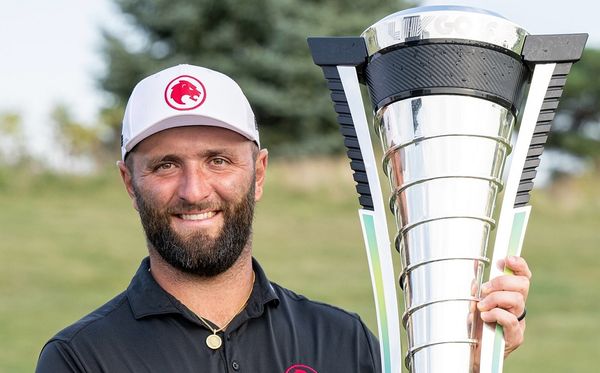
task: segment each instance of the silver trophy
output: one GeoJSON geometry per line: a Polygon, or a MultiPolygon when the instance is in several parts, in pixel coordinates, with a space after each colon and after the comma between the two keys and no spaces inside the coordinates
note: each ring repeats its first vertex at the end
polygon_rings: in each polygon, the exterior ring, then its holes
{"type": "MultiPolygon", "coordinates": [[[[362,207],[359,212],[369,260],[377,311],[383,372],[400,372],[402,359],[410,372],[501,372],[504,344],[501,327],[480,324],[474,311],[486,266],[508,255],[519,255],[530,210],[528,203],[537,167],[569,69],[581,57],[587,34],[555,35],[529,35],[523,28],[496,14],[477,9],[451,6],[410,9],[393,14],[372,25],[359,37],[317,37],[308,40],[315,63],[323,68],[348,151],[362,207]],[[384,153],[382,165],[391,187],[389,205],[398,226],[394,245],[401,255],[400,286],[403,290],[405,310],[401,316],[397,308],[395,278],[381,190],[365,112],[359,82],[366,86],[374,112],[374,129],[380,138],[384,153]],[[406,328],[408,343],[405,354],[401,354],[399,323],[406,328]],[[488,248],[494,248],[491,260],[488,248]],[[510,167],[505,166],[511,153],[510,167]]],[[[490,267],[490,279],[503,273],[495,265],[490,267]]]]}

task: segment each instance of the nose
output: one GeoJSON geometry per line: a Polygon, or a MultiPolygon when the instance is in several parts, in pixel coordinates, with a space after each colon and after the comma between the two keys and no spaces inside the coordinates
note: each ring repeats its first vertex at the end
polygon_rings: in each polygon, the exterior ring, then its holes
{"type": "Polygon", "coordinates": [[[210,177],[198,167],[186,167],[183,171],[178,192],[180,199],[192,204],[200,202],[206,199],[211,194],[212,190],[210,182],[210,177]]]}

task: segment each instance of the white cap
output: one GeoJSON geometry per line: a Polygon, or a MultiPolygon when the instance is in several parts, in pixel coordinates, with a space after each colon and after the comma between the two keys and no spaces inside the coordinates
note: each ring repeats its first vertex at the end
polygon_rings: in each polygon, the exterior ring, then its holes
{"type": "Polygon", "coordinates": [[[122,159],[136,145],[146,138],[158,132],[169,128],[194,125],[205,125],[222,127],[234,131],[259,144],[259,134],[254,115],[249,103],[238,84],[226,75],[206,68],[190,65],[178,65],[163,70],[140,81],[135,87],[128,101],[123,121],[121,141],[122,159]]]}

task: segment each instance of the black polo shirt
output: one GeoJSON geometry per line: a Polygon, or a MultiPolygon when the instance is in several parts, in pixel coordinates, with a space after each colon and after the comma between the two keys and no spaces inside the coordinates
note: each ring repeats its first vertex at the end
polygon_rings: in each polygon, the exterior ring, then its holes
{"type": "Polygon", "coordinates": [[[381,371],[377,341],[357,316],[332,306],[312,301],[270,282],[257,262],[253,261],[256,280],[248,305],[231,323],[225,332],[219,332],[224,344],[217,350],[209,349],[204,340],[211,333],[195,314],[159,286],[149,272],[149,259],[145,258],[127,290],[84,318],[60,332],[45,345],[40,356],[36,372],[42,373],[79,372],[195,372],[308,373],[368,373],[381,371]]]}

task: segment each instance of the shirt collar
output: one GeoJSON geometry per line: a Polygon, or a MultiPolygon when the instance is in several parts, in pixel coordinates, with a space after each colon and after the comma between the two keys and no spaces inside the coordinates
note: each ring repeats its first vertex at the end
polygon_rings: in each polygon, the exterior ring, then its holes
{"type": "Polygon", "coordinates": [[[252,258],[252,263],[255,274],[255,281],[251,296],[246,307],[246,311],[249,317],[258,317],[264,312],[264,308],[267,304],[275,306],[279,305],[279,299],[270,281],[256,259],[252,258]]]}
{"type": "MultiPolygon", "coordinates": [[[[130,304],[135,318],[138,319],[148,316],[167,314],[173,313],[180,314],[185,314],[180,302],[160,287],[149,271],[150,267],[149,257],[145,257],[142,261],[126,292],[130,304]]],[[[275,306],[279,305],[279,299],[266,275],[256,260],[252,257],[252,263],[255,274],[255,281],[252,293],[247,305],[246,309],[250,317],[257,317],[263,313],[265,305],[269,304],[275,306]]]]}

